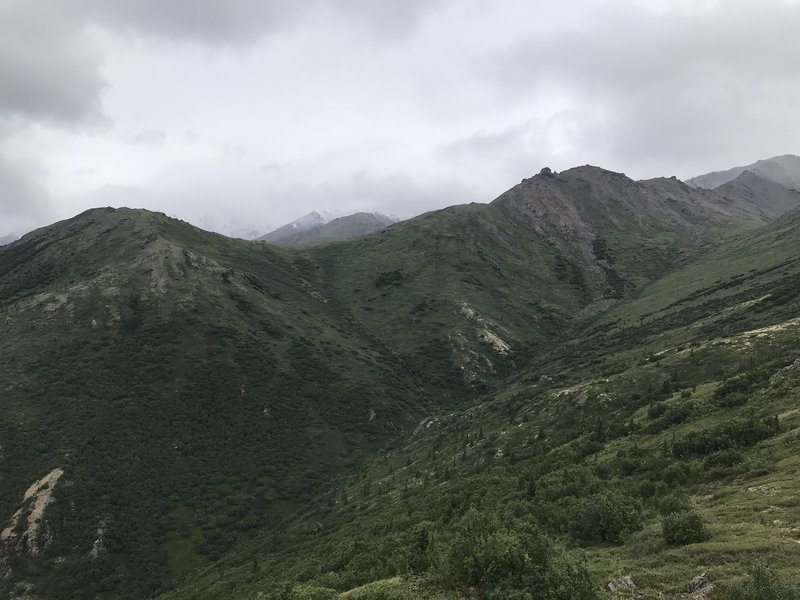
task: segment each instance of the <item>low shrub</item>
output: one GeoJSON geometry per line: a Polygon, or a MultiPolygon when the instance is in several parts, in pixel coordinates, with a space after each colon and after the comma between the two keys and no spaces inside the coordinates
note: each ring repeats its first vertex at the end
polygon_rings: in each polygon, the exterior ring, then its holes
{"type": "Polygon", "coordinates": [[[573,523],[573,532],[576,538],[590,542],[605,542],[618,543],[622,541],[626,535],[641,528],[641,507],[636,499],[618,492],[611,492],[605,491],[587,498],[579,510],[573,523]]]}
{"type": "Polygon", "coordinates": [[[677,546],[700,542],[707,540],[709,535],[706,529],[705,524],[701,516],[693,510],[688,511],[674,512],[663,517],[661,521],[662,527],[662,532],[665,542],[670,545],[677,546]]]}
{"type": "Polygon", "coordinates": [[[541,600],[596,600],[597,593],[585,567],[576,563],[547,539],[530,518],[515,519],[486,513],[470,508],[454,526],[435,540],[435,561],[441,583],[452,588],[477,590],[481,598],[510,600],[534,597],[541,600]]]}

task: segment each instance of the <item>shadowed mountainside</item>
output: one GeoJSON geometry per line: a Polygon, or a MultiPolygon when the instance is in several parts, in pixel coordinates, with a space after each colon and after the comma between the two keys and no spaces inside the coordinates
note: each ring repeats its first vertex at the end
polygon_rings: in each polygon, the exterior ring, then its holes
{"type": "Polygon", "coordinates": [[[693,187],[716,188],[739,177],[744,171],[749,171],[759,176],[792,189],[800,189],[800,157],[788,154],[767,159],[760,160],[750,165],[738,167],[723,171],[709,173],[691,178],[686,183],[693,187]]]}

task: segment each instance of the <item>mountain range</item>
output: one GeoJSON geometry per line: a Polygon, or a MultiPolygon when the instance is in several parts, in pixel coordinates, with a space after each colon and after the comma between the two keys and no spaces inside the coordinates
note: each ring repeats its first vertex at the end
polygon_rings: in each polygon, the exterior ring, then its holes
{"type": "Polygon", "coordinates": [[[715,188],[732,181],[747,171],[765,179],[770,180],[792,189],[800,189],[800,156],[788,154],[767,159],[761,160],[747,166],[737,167],[723,171],[709,173],[689,179],[686,183],[693,187],[715,188]]]}
{"type": "MultiPolygon", "coordinates": [[[[146,210],[98,208],[32,232],[0,250],[0,593],[10,598],[314,599],[603,598],[615,588],[647,598],[709,597],[735,599],[793,597],[800,548],[797,471],[800,452],[800,361],[796,342],[800,318],[800,199],[794,190],[748,168],[710,190],[669,177],[638,181],[598,167],[582,166],[557,173],[545,168],[488,203],[453,206],[332,244],[336,227],[297,248],[228,238],[146,210]]],[[[290,230],[322,228],[313,216],[290,230]]]]}
{"type": "Polygon", "coordinates": [[[395,223],[398,219],[377,213],[360,212],[337,218],[326,218],[317,211],[314,211],[257,239],[284,246],[307,246],[336,241],[341,241],[363,236],[380,231],[395,223]]]}

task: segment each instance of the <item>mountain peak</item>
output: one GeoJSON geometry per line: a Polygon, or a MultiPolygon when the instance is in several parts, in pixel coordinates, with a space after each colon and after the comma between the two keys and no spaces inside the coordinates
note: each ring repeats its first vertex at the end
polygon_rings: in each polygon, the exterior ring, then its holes
{"type": "Polygon", "coordinates": [[[789,188],[800,189],[800,157],[792,154],[786,154],[759,160],[749,165],[741,166],[722,171],[713,172],[687,179],[686,183],[691,186],[713,189],[735,179],[745,171],[750,171],[755,174],[783,185],[789,188]]]}
{"type": "Polygon", "coordinates": [[[273,231],[259,239],[275,244],[287,246],[304,246],[336,241],[359,237],[382,230],[399,220],[379,213],[360,212],[345,216],[331,219],[324,219],[317,211],[313,211],[307,215],[273,231]]]}
{"type": "Polygon", "coordinates": [[[576,166],[561,172],[561,174],[565,176],[588,177],[619,178],[622,179],[630,179],[623,173],[617,172],[590,164],[585,164],[587,165],[576,166]]]}
{"type": "Polygon", "coordinates": [[[793,189],[751,170],[746,169],[735,178],[715,188],[726,199],[734,198],[748,207],[751,214],[765,220],[773,220],[784,214],[800,207],[800,191],[793,189]]]}
{"type": "Polygon", "coordinates": [[[274,242],[295,234],[305,232],[325,224],[331,219],[322,215],[320,211],[312,210],[312,211],[258,238],[265,241],[274,242]]]}

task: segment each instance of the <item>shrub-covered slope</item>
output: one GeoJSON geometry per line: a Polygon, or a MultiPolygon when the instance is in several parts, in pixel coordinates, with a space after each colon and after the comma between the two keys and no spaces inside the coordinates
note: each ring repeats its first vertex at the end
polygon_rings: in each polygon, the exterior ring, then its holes
{"type": "MultiPolygon", "coordinates": [[[[713,192],[693,190],[674,180],[633,182],[621,175],[586,167],[558,174],[544,172],[488,205],[459,206],[428,214],[359,240],[295,251],[228,239],[148,211],[97,209],[35,232],[0,250],[0,410],[0,547],[3,593],[47,598],[248,597],[324,597],[366,584],[345,597],[462,596],[468,589],[502,598],[526,588],[551,598],[592,597],[635,541],[661,526],[657,513],[672,501],[680,514],[665,526],[677,535],[629,564],[649,570],[644,555],[674,565],[648,575],[651,585],[671,590],[689,569],[674,542],[720,543],[715,511],[694,507],[708,526],[698,531],[689,508],[705,485],[724,500],[730,478],[784,474],[782,445],[769,460],[761,457],[794,427],[787,399],[771,387],[773,374],[793,361],[790,342],[796,315],[796,217],[788,215],[764,227],[713,192]]],[[[791,369],[783,386],[793,391],[791,369]]]]}
{"type": "Polygon", "coordinates": [[[565,341],[512,373],[507,385],[463,410],[434,414],[421,421],[408,441],[391,448],[348,478],[333,482],[306,510],[281,523],[271,538],[275,552],[256,541],[197,576],[168,598],[219,597],[332,597],[351,588],[363,598],[464,597],[600,597],[608,581],[630,575],[644,597],[685,597],[688,582],[703,571],[716,589],[716,598],[794,598],[799,537],[798,482],[800,365],[797,342],[800,325],[798,215],[792,213],[765,227],[715,238],[681,268],[647,286],[591,323],[580,322],[564,333],[565,341]]]}

